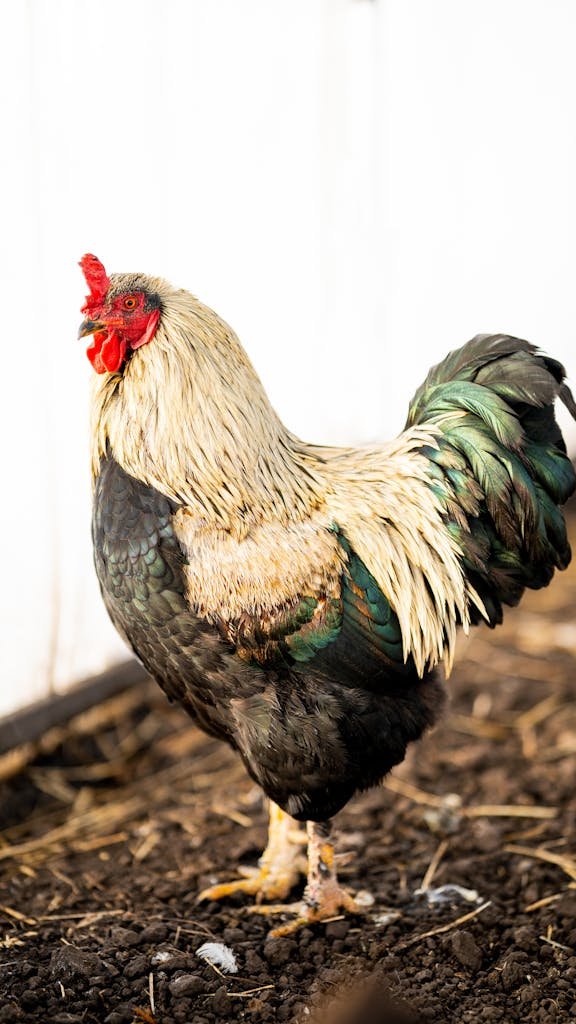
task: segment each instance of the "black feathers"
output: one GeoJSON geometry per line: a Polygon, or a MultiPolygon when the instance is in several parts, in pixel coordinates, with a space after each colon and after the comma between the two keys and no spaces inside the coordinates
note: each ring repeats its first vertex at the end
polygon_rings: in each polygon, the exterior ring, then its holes
{"type": "Polygon", "coordinates": [[[438,432],[437,449],[425,449],[430,461],[430,484],[444,506],[446,524],[460,548],[467,575],[483,602],[491,625],[502,620],[502,603],[516,605],[525,587],[538,588],[549,583],[555,568],[564,568],[571,558],[563,517],[559,508],[575,490],[576,478],[554,415],[554,401],[559,396],[576,419],[576,405],[564,380],[565,372],[560,363],[544,355],[526,341],[504,335],[479,335],[432,369],[411,403],[407,425],[432,425],[438,432]]]}

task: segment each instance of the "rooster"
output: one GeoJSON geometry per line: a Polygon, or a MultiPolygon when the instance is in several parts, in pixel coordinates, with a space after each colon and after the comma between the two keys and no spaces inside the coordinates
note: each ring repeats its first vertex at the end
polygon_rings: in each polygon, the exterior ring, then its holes
{"type": "Polygon", "coordinates": [[[284,901],[299,878],[302,862],[295,822],[306,822],[308,845],[307,886],[287,930],[361,908],[337,880],[329,822],[354,794],[378,783],[440,714],[445,696],[436,666],[451,667],[457,631],[482,621],[493,627],[502,620],[503,605],[517,605],[525,588],[543,588],[571,559],[561,507],[575,489],[575,477],[553,410],[559,396],[576,419],[576,408],[561,365],[525,341],[505,335],[478,335],[432,369],[411,402],[405,429],[393,442],[366,448],[320,447],[302,442],[282,425],[233,330],[190,293],[144,273],[108,275],[97,257],[85,255],[80,263],[89,289],[79,336],[91,338],[87,354],[96,372],[92,397],[93,537],[96,569],[105,605],[116,628],[170,698],[179,702],[203,730],[231,745],[270,800],[270,837],[258,867],[241,879],[206,889],[201,898],[217,900],[240,890],[260,901],[284,901]]]}

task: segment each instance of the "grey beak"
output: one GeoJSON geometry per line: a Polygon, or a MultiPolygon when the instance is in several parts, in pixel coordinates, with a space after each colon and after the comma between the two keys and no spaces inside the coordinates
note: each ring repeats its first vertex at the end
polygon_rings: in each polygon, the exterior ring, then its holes
{"type": "Polygon", "coordinates": [[[104,330],[107,326],[101,321],[95,321],[87,319],[81,323],[78,333],[78,340],[86,336],[94,333],[100,330],[104,330]]]}

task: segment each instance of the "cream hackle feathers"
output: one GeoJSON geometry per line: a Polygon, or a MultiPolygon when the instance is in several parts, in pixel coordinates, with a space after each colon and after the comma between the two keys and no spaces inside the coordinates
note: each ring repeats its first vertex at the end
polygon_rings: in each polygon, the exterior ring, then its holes
{"type": "Polygon", "coordinates": [[[406,658],[411,655],[420,674],[443,659],[451,666],[457,625],[468,628],[470,603],[480,606],[477,596],[465,578],[460,551],[443,524],[440,506],[430,488],[422,446],[436,447],[436,428],[412,427],[390,443],[368,448],[328,448],[304,444],[286,429],[271,406],[260,381],[233,331],[224,321],[185,290],[174,290],[166,281],[142,275],[112,275],[113,290],[144,288],[160,296],[162,315],[154,340],[134,353],[122,374],[103,374],[95,377],[92,407],[93,475],[108,449],[127,473],[154,487],[180,506],[173,525],[190,562],[187,568],[188,597],[193,608],[210,619],[273,611],[281,602],[322,587],[330,594],[336,587],[344,556],[332,528],[337,525],[378,583],[399,618],[406,658]]]}

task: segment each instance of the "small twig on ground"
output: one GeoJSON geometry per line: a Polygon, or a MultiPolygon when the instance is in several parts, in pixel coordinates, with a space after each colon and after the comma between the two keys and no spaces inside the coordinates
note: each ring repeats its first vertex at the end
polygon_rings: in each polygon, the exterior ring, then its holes
{"type": "Polygon", "coordinates": [[[546,936],[540,935],[539,938],[542,941],[547,943],[553,947],[569,953],[574,953],[572,947],[562,944],[546,936]]]}
{"type": "Polygon", "coordinates": [[[507,841],[511,843],[518,840],[522,843],[524,840],[537,839],[548,831],[548,825],[545,820],[539,824],[533,825],[528,828],[520,832],[512,832],[507,835],[507,841]]]}
{"type": "Polygon", "coordinates": [[[401,950],[413,945],[422,940],[435,935],[447,932],[467,922],[481,913],[492,904],[492,901],[486,901],[483,905],[443,926],[439,926],[424,933],[418,934],[399,944],[396,948],[401,950]]]}
{"type": "Polygon", "coordinates": [[[220,977],[224,979],[225,975],[213,962],[213,961],[206,957],[207,958],[203,958],[204,963],[211,967],[220,977]]]}
{"type": "Polygon", "coordinates": [[[70,887],[74,895],[77,895],[79,891],[77,886],[74,881],[61,871],[54,867],[50,868],[50,873],[57,879],[70,887]]]}
{"type": "Polygon", "coordinates": [[[88,852],[108,846],[124,842],[129,838],[128,833],[123,832],[105,836],[101,836],[85,840],[75,840],[72,844],[72,849],[79,852],[88,852]]]}
{"type": "Polygon", "coordinates": [[[85,913],[87,912],[60,914],[55,914],[41,915],[36,923],[63,921],[72,921],[77,920],[79,924],[75,927],[81,927],[88,926],[103,918],[121,915],[126,917],[126,910],[117,909],[115,910],[109,910],[85,913]]]}
{"type": "Polygon", "coordinates": [[[37,924],[36,919],[33,919],[12,908],[8,907],[4,905],[0,905],[0,912],[13,919],[20,922],[33,926],[37,924]]]}
{"type": "Polygon", "coordinates": [[[438,846],[431,860],[420,885],[420,889],[424,891],[428,889],[432,881],[438,867],[448,847],[449,843],[447,839],[443,839],[438,846]]]}
{"type": "MultiPolygon", "coordinates": [[[[491,805],[487,804],[459,808],[460,813],[466,817],[518,817],[548,820],[554,819],[558,813],[558,809],[554,807],[523,805],[491,805]]],[[[442,796],[426,792],[406,781],[395,777],[389,777],[383,784],[386,789],[408,798],[416,803],[437,808],[444,808],[446,801],[446,795],[442,796]]]]}
{"type": "Polygon", "coordinates": [[[554,693],[547,697],[518,716],[514,722],[514,726],[519,732],[523,732],[542,722],[556,710],[560,702],[559,694],[554,693]]]}
{"type": "Polygon", "coordinates": [[[453,714],[449,716],[448,723],[455,731],[475,736],[481,739],[500,740],[506,740],[510,735],[511,730],[509,726],[496,721],[476,718],[470,716],[459,714],[453,714]]]}
{"type": "Polygon", "coordinates": [[[554,807],[542,806],[518,805],[477,805],[463,808],[462,809],[462,814],[467,817],[518,817],[540,819],[554,819],[558,814],[558,809],[554,807]]]}
{"type": "Polygon", "coordinates": [[[540,899],[530,904],[524,908],[524,913],[530,913],[554,902],[561,898],[564,894],[564,892],[559,892],[540,899]]]}
{"type": "Polygon", "coordinates": [[[439,808],[443,807],[445,802],[445,798],[437,795],[426,792],[406,781],[397,777],[391,776],[384,781],[383,787],[399,795],[405,796],[416,803],[439,808]]]}
{"type": "Polygon", "coordinates": [[[557,865],[562,868],[569,877],[576,881],[576,860],[570,857],[552,853],[548,850],[544,849],[534,849],[527,847],[510,844],[504,847],[504,851],[529,858],[540,860],[557,865]]]}
{"type": "Polygon", "coordinates": [[[214,814],[222,816],[245,828],[251,827],[253,823],[251,818],[235,809],[226,806],[219,802],[215,802],[211,805],[211,809],[214,814]]]}
{"type": "Polygon", "coordinates": [[[160,833],[156,831],[152,831],[144,838],[142,842],[138,845],[133,854],[134,860],[140,863],[144,861],[161,839],[160,833]]]}
{"type": "Polygon", "coordinates": [[[117,822],[124,821],[145,813],[148,809],[145,799],[141,797],[134,797],[125,801],[120,800],[113,803],[100,806],[84,812],[68,819],[65,823],[38,837],[12,846],[8,845],[0,848],[0,860],[11,858],[16,858],[24,854],[48,848],[63,841],[81,838],[82,833],[87,833],[96,831],[103,826],[109,826],[117,822]]]}
{"type": "Polygon", "coordinates": [[[268,984],[255,988],[247,990],[240,992],[233,992],[227,991],[227,995],[231,997],[244,998],[258,993],[262,991],[274,989],[274,984],[268,984]]]}

